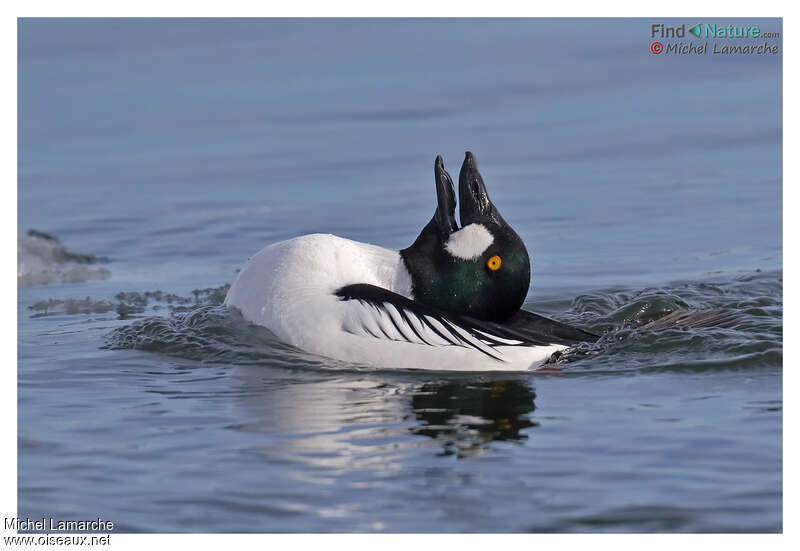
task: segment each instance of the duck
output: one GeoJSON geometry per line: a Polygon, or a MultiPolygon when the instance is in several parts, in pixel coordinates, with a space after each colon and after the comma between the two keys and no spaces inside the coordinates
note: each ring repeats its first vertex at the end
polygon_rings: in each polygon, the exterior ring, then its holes
{"type": "Polygon", "coordinates": [[[399,369],[453,371],[524,371],[542,368],[551,357],[578,343],[598,340],[598,335],[522,309],[530,287],[531,261],[524,243],[490,199],[474,155],[467,150],[459,175],[458,198],[460,228],[455,216],[457,202],[453,182],[440,155],[435,156],[434,173],[437,204],[433,216],[410,247],[397,251],[328,234],[304,235],[266,246],[246,262],[228,291],[223,304],[239,311],[248,322],[265,327],[283,342],[310,353],[359,366],[399,369]]]}

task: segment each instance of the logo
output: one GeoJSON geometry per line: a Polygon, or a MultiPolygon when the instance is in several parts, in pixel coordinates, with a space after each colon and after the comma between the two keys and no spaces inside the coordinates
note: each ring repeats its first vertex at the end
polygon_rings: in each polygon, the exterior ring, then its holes
{"type": "Polygon", "coordinates": [[[685,25],[683,24],[677,26],[671,27],[660,24],[651,24],[650,37],[654,38],[658,35],[659,38],[683,38],[685,35],[685,25]]]}
{"type": "Polygon", "coordinates": [[[748,39],[771,38],[780,38],[780,32],[763,32],[760,27],[756,25],[750,26],[749,25],[737,26],[732,25],[720,26],[716,24],[705,24],[699,23],[687,29],[690,34],[697,38],[726,38],[731,39],[735,38],[748,39]]]}
{"type": "Polygon", "coordinates": [[[683,24],[675,26],[667,26],[663,24],[650,24],[650,38],[684,38],[687,32],[697,38],[732,38],[745,39],[772,38],[780,38],[780,32],[763,32],[758,25],[744,25],[740,26],[730,25],[719,26],[715,23],[698,23],[688,28],[683,24]]]}
{"type": "Polygon", "coordinates": [[[650,41],[649,49],[651,54],[663,56],[678,55],[774,55],[779,53],[781,32],[763,32],[759,25],[746,24],[742,25],[709,23],[683,24],[670,25],[662,23],[649,23],[650,41]]]}

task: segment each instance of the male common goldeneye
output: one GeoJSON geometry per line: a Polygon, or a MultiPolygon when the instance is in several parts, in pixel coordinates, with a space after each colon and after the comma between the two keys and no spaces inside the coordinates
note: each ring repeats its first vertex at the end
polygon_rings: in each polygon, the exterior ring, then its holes
{"type": "Polygon", "coordinates": [[[400,252],[324,234],[308,235],[269,245],[249,260],[227,293],[225,304],[239,309],[247,321],[269,328],[282,341],[310,352],[353,363],[392,368],[454,370],[525,370],[545,362],[553,353],[581,341],[595,341],[599,336],[520,309],[530,286],[530,260],[524,244],[490,200],[473,154],[467,151],[459,176],[460,229],[455,218],[456,201],[453,184],[440,156],[436,157],[434,169],[438,207],[414,243],[400,252]]]}

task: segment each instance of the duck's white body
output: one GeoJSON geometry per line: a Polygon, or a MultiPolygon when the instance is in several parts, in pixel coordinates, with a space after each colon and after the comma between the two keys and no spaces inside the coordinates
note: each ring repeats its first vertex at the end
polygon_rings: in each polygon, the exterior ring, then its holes
{"type": "Polygon", "coordinates": [[[400,312],[392,305],[380,308],[360,300],[343,300],[334,293],[347,285],[368,284],[383,288],[413,300],[411,278],[398,252],[329,235],[312,234],[269,245],[249,260],[229,290],[224,304],[238,308],[248,321],[266,327],[280,339],[305,351],[352,363],[391,368],[474,371],[479,370],[498,370],[515,371],[536,368],[554,352],[568,347],[563,345],[521,346],[519,341],[497,338],[493,347],[485,340],[478,340],[452,323],[449,333],[436,319],[409,311],[400,312]],[[496,346],[497,339],[509,346],[496,346]]]}

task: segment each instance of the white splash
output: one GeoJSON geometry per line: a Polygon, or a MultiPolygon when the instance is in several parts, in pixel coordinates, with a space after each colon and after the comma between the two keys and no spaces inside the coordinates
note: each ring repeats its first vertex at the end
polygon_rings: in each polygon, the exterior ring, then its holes
{"type": "Polygon", "coordinates": [[[474,223],[466,226],[460,230],[451,234],[450,238],[445,245],[446,250],[455,257],[468,260],[478,258],[493,242],[493,236],[483,224],[474,223]]]}
{"type": "Polygon", "coordinates": [[[18,286],[22,287],[60,282],[69,283],[108,279],[112,273],[107,269],[102,267],[91,267],[87,264],[91,262],[90,257],[83,255],[77,255],[66,250],[56,238],[40,234],[36,235],[18,235],[18,286]]]}

